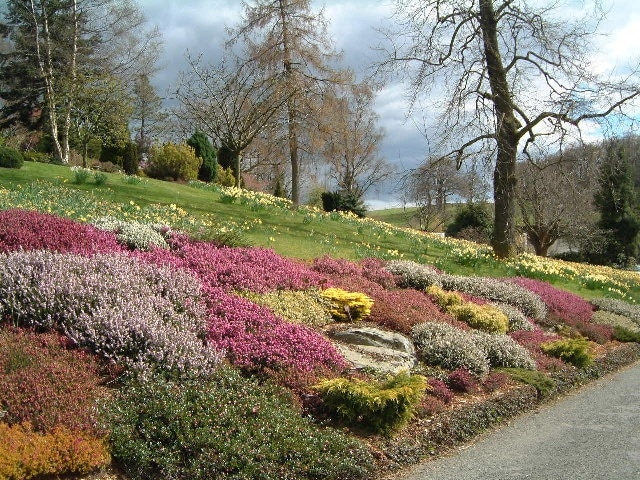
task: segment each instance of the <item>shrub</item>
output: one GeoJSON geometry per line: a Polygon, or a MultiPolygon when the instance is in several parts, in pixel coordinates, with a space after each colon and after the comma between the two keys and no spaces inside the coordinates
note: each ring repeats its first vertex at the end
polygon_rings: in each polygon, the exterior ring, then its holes
{"type": "Polygon", "coordinates": [[[318,290],[297,291],[279,290],[278,291],[259,294],[251,292],[243,292],[242,296],[257,304],[265,306],[269,308],[273,314],[286,320],[292,323],[301,324],[320,327],[332,323],[332,317],[329,311],[331,304],[322,296],[318,290]]]}
{"type": "Polygon", "coordinates": [[[538,394],[541,398],[547,397],[553,393],[557,385],[556,381],[539,371],[516,368],[506,368],[501,370],[517,381],[535,387],[538,394]]]}
{"type": "Polygon", "coordinates": [[[454,398],[454,393],[450,389],[445,382],[439,379],[435,378],[430,378],[428,381],[428,393],[434,396],[440,400],[445,404],[449,404],[454,398]]]}
{"type": "Polygon", "coordinates": [[[97,253],[103,253],[118,252],[123,250],[113,234],[99,230],[92,226],[48,214],[17,209],[0,211],[0,252],[9,252],[17,250],[45,250],[91,255],[97,253]]]}
{"type": "Polygon", "coordinates": [[[21,152],[17,150],[4,146],[0,146],[0,167],[6,168],[10,168],[19,169],[23,166],[24,158],[21,152]]]}
{"type": "Polygon", "coordinates": [[[476,378],[467,370],[463,368],[458,368],[449,374],[447,378],[447,385],[454,391],[465,393],[473,393],[478,392],[479,384],[476,378]]]}
{"type": "Polygon", "coordinates": [[[536,363],[527,349],[520,345],[511,337],[504,335],[489,334],[482,332],[470,332],[475,342],[476,346],[482,350],[487,358],[491,367],[507,367],[531,369],[536,369],[536,363]]]}
{"type": "Polygon", "coordinates": [[[614,329],[613,335],[615,339],[621,342],[640,342],[640,331],[636,330],[631,330],[627,328],[619,326],[615,326],[614,329]]]}
{"type": "Polygon", "coordinates": [[[603,324],[626,329],[630,331],[640,332],[640,325],[639,325],[627,316],[603,310],[598,310],[593,313],[592,322],[599,324],[603,324]]]}
{"type": "Polygon", "coordinates": [[[532,331],[535,327],[517,307],[503,303],[494,303],[493,305],[501,310],[507,317],[509,326],[508,329],[509,332],[522,331],[532,331]]]}
{"type": "Polygon", "coordinates": [[[34,151],[23,151],[23,157],[25,161],[35,162],[49,164],[58,163],[55,158],[48,154],[40,152],[34,151]]]}
{"type": "Polygon", "coordinates": [[[547,342],[557,340],[562,338],[554,334],[548,334],[538,328],[532,331],[519,331],[511,333],[510,337],[514,339],[517,343],[523,346],[534,358],[538,368],[546,371],[557,370],[564,367],[564,363],[560,360],[556,358],[547,356],[541,349],[540,345],[547,342]]]}
{"type": "Polygon", "coordinates": [[[261,293],[283,289],[302,290],[321,286],[324,282],[323,277],[301,263],[279,256],[272,249],[258,248],[221,248],[209,243],[191,241],[185,238],[178,238],[178,242],[171,241],[172,252],[157,250],[147,253],[141,252],[137,255],[149,262],[170,265],[176,268],[187,269],[195,273],[204,285],[213,288],[220,287],[231,290],[249,290],[253,292],[261,293]]]}
{"type": "Polygon", "coordinates": [[[434,267],[429,266],[406,260],[394,260],[387,263],[386,269],[391,273],[400,277],[401,286],[410,287],[419,290],[423,290],[432,285],[441,286],[440,280],[441,272],[434,267]]]}
{"type": "Polygon", "coordinates": [[[74,430],[92,430],[94,423],[93,406],[100,394],[100,386],[101,380],[98,374],[98,366],[91,356],[79,350],[68,350],[63,346],[60,336],[52,333],[35,334],[23,330],[4,327],[0,332],[0,408],[4,412],[3,421],[13,424],[29,421],[36,431],[50,431],[57,425],[63,425],[74,430]]]}
{"type": "Polygon", "coordinates": [[[547,306],[550,312],[563,319],[571,321],[588,322],[591,318],[593,310],[593,306],[588,302],[582,298],[570,292],[561,290],[553,286],[549,283],[541,280],[519,277],[514,277],[511,281],[537,294],[544,302],[547,306]]]}
{"type": "Polygon", "coordinates": [[[407,423],[414,413],[416,406],[421,399],[427,387],[427,382],[424,377],[417,375],[410,375],[405,372],[401,372],[381,382],[374,382],[356,379],[341,378],[325,380],[312,387],[319,391],[326,405],[350,423],[359,425],[366,429],[385,434],[389,434],[407,423]]]}
{"type": "Polygon", "coordinates": [[[468,229],[475,229],[480,234],[483,239],[489,240],[492,228],[492,223],[491,216],[484,204],[472,203],[465,205],[459,209],[454,218],[453,222],[447,226],[445,233],[448,237],[464,238],[459,234],[468,229]]]}
{"type": "Polygon", "coordinates": [[[208,339],[211,344],[221,351],[225,351],[229,360],[235,365],[249,372],[263,372],[267,370],[285,370],[291,368],[296,368],[304,372],[310,372],[318,369],[341,370],[346,367],[345,361],[332,344],[318,333],[308,327],[289,323],[275,316],[265,307],[257,305],[245,299],[218,289],[209,292],[211,305],[209,312],[208,339]]]}
{"type": "Polygon", "coordinates": [[[465,301],[460,294],[453,292],[447,292],[435,285],[427,288],[426,292],[433,297],[443,310],[452,315],[458,320],[466,323],[473,328],[491,333],[506,333],[508,329],[508,318],[499,308],[490,304],[479,305],[465,301]]]}
{"type": "Polygon", "coordinates": [[[170,248],[165,238],[172,234],[168,226],[161,224],[152,225],[133,221],[123,221],[110,217],[102,217],[92,222],[95,227],[103,230],[113,232],[120,243],[131,249],[140,250],[150,250],[154,248],[170,248]]]}
{"type": "Polygon", "coordinates": [[[331,305],[329,312],[336,321],[353,322],[362,320],[370,314],[373,300],[364,294],[356,292],[350,292],[337,288],[329,288],[321,292],[321,296],[329,301],[331,305]]]}
{"type": "Polygon", "coordinates": [[[472,337],[465,332],[448,324],[436,323],[423,323],[415,326],[412,330],[411,335],[421,359],[428,364],[442,367],[451,370],[463,367],[479,377],[484,375],[489,371],[490,365],[488,359],[485,354],[475,343],[472,337]]]}
{"type": "Polygon", "coordinates": [[[289,397],[279,388],[244,378],[230,368],[222,367],[208,380],[176,383],[155,377],[146,382],[133,382],[125,386],[112,401],[104,404],[102,409],[104,421],[111,431],[110,442],[113,457],[132,480],[155,478],[187,478],[195,480],[257,478],[268,480],[330,478],[353,479],[366,478],[372,469],[373,460],[364,445],[339,431],[328,428],[320,428],[294,408],[289,397]]]}
{"type": "Polygon", "coordinates": [[[491,371],[482,382],[482,386],[489,392],[493,392],[499,389],[508,383],[510,378],[506,373],[498,371],[491,371]]]}
{"type": "Polygon", "coordinates": [[[108,179],[108,177],[106,173],[99,171],[95,171],[93,177],[94,175],[94,182],[97,186],[101,186],[106,184],[108,179]]]}
{"type": "Polygon", "coordinates": [[[544,303],[539,296],[523,287],[510,282],[486,277],[471,277],[443,274],[435,268],[409,261],[390,261],[386,268],[392,273],[400,276],[402,285],[416,289],[423,290],[432,285],[440,287],[445,290],[458,292],[482,298],[494,302],[507,304],[517,308],[527,316],[536,319],[545,318],[547,311],[544,303]]]}
{"type": "Polygon", "coordinates": [[[198,179],[205,182],[210,182],[215,181],[217,166],[216,152],[208,137],[202,131],[196,131],[187,141],[187,145],[193,147],[196,156],[203,160],[198,172],[198,179]]]}
{"type": "Polygon", "coordinates": [[[182,180],[187,181],[196,179],[198,175],[199,169],[202,163],[202,159],[196,156],[194,149],[190,146],[184,144],[178,145],[179,144],[168,143],[161,147],[152,147],[150,154],[150,160],[144,172],[150,177],[164,180],[168,178],[175,180],[182,180]]]}
{"type": "Polygon", "coordinates": [[[593,362],[594,356],[591,352],[591,346],[589,341],[583,338],[573,338],[571,339],[564,339],[542,344],[541,348],[543,352],[558,358],[579,368],[585,367],[589,365],[593,362]]]}
{"type": "Polygon", "coordinates": [[[103,441],[81,432],[70,430],[63,426],[56,427],[49,433],[43,434],[34,432],[30,424],[26,423],[11,426],[0,422],[0,474],[0,478],[10,480],[24,480],[48,475],[57,477],[61,475],[72,474],[85,474],[110,464],[110,456],[103,441]]]}
{"type": "Polygon", "coordinates": [[[609,298],[599,298],[591,301],[599,310],[618,314],[629,318],[639,325],[640,325],[640,305],[632,305],[622,300],[609,298]]]}
{"type": "Polygon", "coordinates": [[[70,170],[73,175],[73,183],[80,185],[85,184],[88,180],[92,172],[89,168],[87,168],[76,166],[72,166],[70,170]]]}
{"type": "Polygon", "coordinates": [[[429,323],[417,325],[412,332],[412,337],[422,358],[427,364],[440,366],[452,370],[463,368],[471,372],[478,377],[483,376],[488,372],[490,367],[515,367],[536,369],[535,362],[526,349],[519,345],[512,339],[506,336],[473,331],[469,332],[462,331],[450,325],[429,323]]]}
{"type": "Polygon", "coordinates": [[[182,374],[203,374],[216,367],[220,356],[211,348],[203,343],[206,332],[206,317],[199,284],[195,278],[185,272],[147,264],[126,255],[97,255],[90,257],[41,251],[0,255],[0,315],[17,325],[42,329],[59,329],[77,344],[90,349],[109,360],[142,371],[159,368],[182,374]]]}
{"type": "Polygon", "coordinates": [[[335,192],[324,192],[321,194],[323,210],[326,212],[340,211],[351,212],[359,217],[364,217],[366,212],[366,207],[360,197],[354,193],[337,191],[335,192]]]}

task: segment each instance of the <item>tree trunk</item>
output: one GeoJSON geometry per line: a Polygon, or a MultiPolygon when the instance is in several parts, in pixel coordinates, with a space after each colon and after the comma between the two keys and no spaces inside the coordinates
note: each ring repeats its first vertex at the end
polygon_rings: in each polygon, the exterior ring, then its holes
{"type": "Polygon", "coordinates": [[[495,207],[494,220],[493,245],[494,252],[500,259],[516,255],[516,232],[515,223],[516,201],[516,186],[517,182],[515,169],[517,148],[519,138],[518,131],[519,125],[514,113],[514,109],[511,99],[511,94],[498,45],[497,17],[493,7],[492,0],[479,0],[480,12],[480,26],[482,31],[485,55],[494,106],[496,125],[497,154],[496,165],[494,173],[494,203],[495,207]]]}
{"type": "MultiPolygon", "coordinates": [[[[300,200],[299,185],[299,160],[297,124],[297,115],[295,103],[295,96],[291,95],[287,102],[288,130],[289,152],[290,156],[292,189],[291,190],[291,199],[294,205],[298,205],[300,200]]],[[[279,0],[279,8],[282,25],[283,43],[283,66],[287,85],[292,93],[295,88],[293,76],[295,72],[292,66],[292,62],[287,17],[285,6],[286,0],[279,0]]]]}

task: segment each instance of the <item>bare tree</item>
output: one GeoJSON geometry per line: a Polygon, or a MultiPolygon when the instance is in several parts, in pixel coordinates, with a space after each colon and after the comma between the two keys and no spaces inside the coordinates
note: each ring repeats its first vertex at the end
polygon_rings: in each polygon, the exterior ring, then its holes
{"type": "Polygon", "coordinates": [[[291,198],[296,205],[300,200],[300,183],[301,143],[309,134],[311,122],[321,102],[319,97],[322,83],[336,81],[336,74],[329,66],[337,58],[326,32],[326,23],[321,12],[312,12],[310,0],[256,0],[250,4],[243,2],[244,16],[239,26],[231,31],[232,42],[242,39],[247,46],[249,57],[248,61],[255,63],[261,68],[270,73],[279,81],[281,90],[289,93],[282,114],[282,119],[279,125],[286,130],[286,142],[291,170],[291,198]]]}
{"type": "Polygon", "coordinates": [[[408,81],[413,106],[424,95],[436,90],[444,92],[430,102],[441,112],[437,122],[441,150],[461,164],[470,155],[483,151],[495,155],[493,190],[495,214],[493,245],[495,254],[501,258],[514,255],[516,247],[516,160],[519,147],[527,154],[534,143],[562,139],[569,133],[577,134],[583,122],[604,119],[636,99],[639,94],[635,68],[626,78],[598,76],[588,56],[593,50],[590,40],[594,38],[602,13],[597,10],[581,19],[556,17],[558,2],[546,6],[518,0],[494,0],[462,1],[428,0],[417,2],[410,0],[395,0],[396,29],[386,32],[391,46],[384,47],[385,59],[379,66],[382,71],[401,73],[408,81]]]}
{"type": "Polygon", "coordinates": [[[351,84],[336,88],[331,86],[325,99],[319,120],[322,139],[321,155],[330,167],[330,176],[336,183],[339,190],[353,195],[360,200],[371,187],[387,179],[394,171],[391,165],[379,156],[378,149],[384,134],[377,124],[379,116],[373,111],[374,92],[371,86],[365,83],[351,84]]]}
{"type": "Polygon", "coordinates": [[[556,241],[562,238],[570,242],[579,237],[583,239],[596,229],[595,222],[597,215],[593,200],[597,189],[598,163],[599,148],[592,146],[570,148],[564,152],[546,158],[539,162],[525,161],[518,164],[516,169],[519,179],[517,199],[524,232],[538,256],[546,256],[549,249],[556,241]]]}
{"type": "Polygon", "coordinates": [[[223,165],[222,151],[229,156],[236,178],[236,185],[240,184],[241,171],[240,164],[241,153],[249,146],[260,133],[273,127],[272,122],[276,121],[276,116],[290,98],[290,92],[280,89],[279,77],[270,75],[254,63],[243,63],[236,59],[208,67],[202,67],[200,60],[188,58],[192,70],[181,74],[175,96],[182,106],[176,113],[190,131],[195,127],[211,137],[218,148],[219,161],[223,165]]]}

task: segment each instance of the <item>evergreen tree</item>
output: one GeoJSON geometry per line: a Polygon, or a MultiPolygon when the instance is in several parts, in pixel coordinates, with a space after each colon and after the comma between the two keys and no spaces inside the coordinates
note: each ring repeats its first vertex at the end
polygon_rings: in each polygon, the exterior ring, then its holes
{"type": "Polygon", "coordinates": [[[213,182],[216,178],[216,166],[217,162],[215,149],[206,135],[200,131],[196,131],[187,141],[188,145],[194,148],[196,156],[202,158],[202,164],[200,167],[198,174],[198,179],[205,182],[213,182]]]}
{"type": "Polygon", "coordinates": [[[595,196],[595,202],[600,214],[599,227],[607,233],[606,240],[602,253],[604,262],[628,266],[634,263],[638,252],[638,235],[640,231],[640,221],[638,217],[638,206],[633,184],[632,170],[628,153],[622,144],[618,141],[612,141],[605,146],[605,154],[598,179],[599,189],[595,196]]]}

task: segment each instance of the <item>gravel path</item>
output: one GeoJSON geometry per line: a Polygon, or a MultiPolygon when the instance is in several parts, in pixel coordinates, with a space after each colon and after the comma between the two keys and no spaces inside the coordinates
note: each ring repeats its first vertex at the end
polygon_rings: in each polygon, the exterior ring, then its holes
{"type": "Polygon", "coordinates": [[[460,449],[451,456],[431,461],[414,467],[402,480],[513,480],[517,479],[558,480],[640,480],[640,362],[631,367],[603,378],[555,402],[514,420],[506,426],[479,439],[473,444],[460,449]]]}

